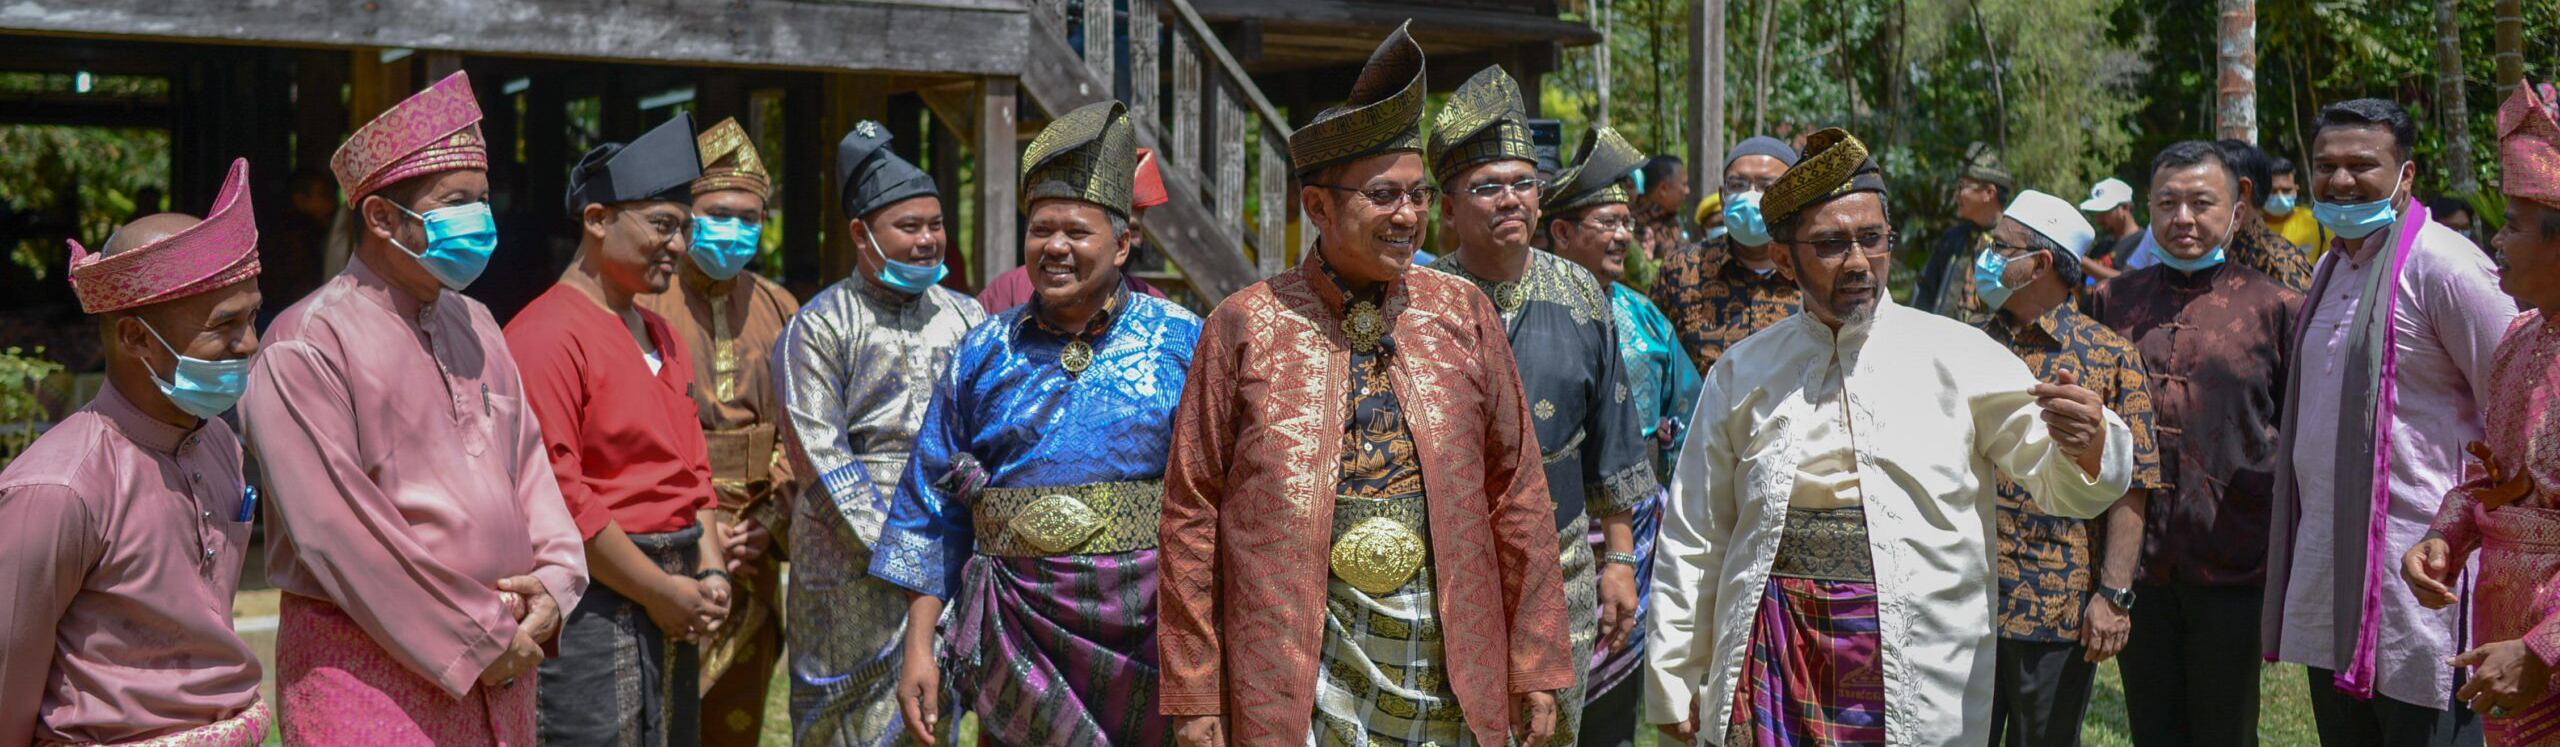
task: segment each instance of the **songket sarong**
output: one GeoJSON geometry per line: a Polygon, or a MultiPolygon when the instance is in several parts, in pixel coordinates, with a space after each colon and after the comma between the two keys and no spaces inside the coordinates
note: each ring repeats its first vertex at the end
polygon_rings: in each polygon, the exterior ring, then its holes
{"type": "Polygon", "coordinates": [[[1748,654],[1734,694],[1733,715],[1726,737],[1726,747],[1819,747],[1884,744],[1886,719],[1878,599],[1861,508],[1821,511],[1790,509],[1786,531],[1756,614],[1748,654]]]}
{"type": "Polygon", "coordinates": [[[1572,661],[1586,666],[1577,667],[1575,685],[1557,693],[1556,744],[1572,744],[1579,733],[1582,713],[1589,692],[1598,692],[1590,688],[1591,670],[1587,665],[1595,656],[1599,622],[1596,553],[1588,538],[1596,524],[1587,514],[1580,514],[1559,531],[1560,567],[1563,576],[1572,661]]]}
{"type": "Polygon", "coordinates": [[[256,747],[262,743],[272,727],[272,715],[264,700],[259,700],[235,716],[203,726],[141,740],[108,743],[100,742],[65,742],[37,740],[38,747],[256,747]]]}
{"type": "Polygon", "coordinates": [[[1357,588],[1337,574],[1328,583],[1323,646],[1316,681],[1315,716],[1309,742],[1313,747],[1411,746],[1433,744],[1448,747],[1476,744],[1449,683],[1428,545],[1428,527],[1425,497],[1420,494],[1380,499],[1343,496],[1336,500],[1332,530],[1335,543],[1370,518],[1386,518],[1410,530],[1418,541],[1423,561],[1410,579],[1390,592],[1375,595],[1357,588]]]}
{"type": "Polygon", "coordinates": [[[534,743],[537,701],[535,677],[527,675],[506,686],[476,685],[459,700],[399,663],[342,610],[328,602],[288,593],[281,596],[277,651],[277,684],[284,743],[295,745],[360,745],[387,747],[531,747],[534,743]]]}
{"type": "MultiPolygon", "coordinates": [[[[780,613],[781,562],[770,545],[765,555],[731,576],[732,599],[728,616],[717,630],[699,642],[701,707],[705,747],[736,745],[751,747],[759,743],[773,672],[783,648],[780,613]]],[[[789,523],[778,510],[768,510],[775,501],[767,500],[757,505],[751,515],[778,539],[789,523]]],[[[737,522],[742,514],[728,508],[715,509],[724,522],[737,522]]]]}
{"type": "MultiPolygon", "coordinates": [[[[557,645],[558,655],[540,664],[539,733],[545,747],[693,747],[699,743],[699,652],[694,644],[678,642],[664,634],[640,604],[597,582],[566,617],[557,645]]],[[[690,575],[699,558],[698,549],[703,529],[698,526],[672,532],[628,536],[665,573],[690,575]]]]}
{"type": "MultiPolygon", "coordinates": [[[[804,499],[796,502],[789,529],[791,562],[785,626],[794,744],[803,747],[888,747],[910,744],[893,692],[901,669],[905,617],[909,602],[904,589],[868,574],[873,552],[857,539],[834,504],[804,499]]],[[[900,460],[865,459],[860,463],[883,495],[894,493],[900,460]]],[[[823,490],[804,497],[827,495],[823,490]]]]}
{"type": "MultiPolygon", "coordinates": [[[[1588,660],[1589,683],[1584,700],[1586,706],[1593,705],[1629,679],[1644,663],[1645,622],[1649,613],[1653,555],[1661,514],[1661,502],[1667,493],[1658,490],[1655,496],[1638,505],[1631,513],[1631,523],[1634,536],[1634,554],[1640,559],[1635,568],[1635,584],[1639,596],[1634,628],[1630,633],[1623,648],[1614,651],[1596,650],[1588,660]]],[[[1594,525],[1587,540],[1593,553],[1605,552],[1605,542],[1599,527],[1594,525]]],[[[1608,714],[1606,718],[1635,718],[1640,714],[1608,714]]],[[[1593,719],[1604,718],[1598,714],[1590,714],[1593,719]]]]}
{"type": "MultiPolygon", "coordinates": [[[[2479,571],[2475,587],[2472,641],[2474,645],[2523,639],[2533,634],[2535,625],[2560,614],[2560,596],[2551,587],[2560,582],[2560,509],[2517,505],[2510,505],[2477,515],[2480,532],[2479,571]]],[[[2513,710],[2507,718],[2484,718],[2481,722],[2490,745],[2535,745],[2560,743],[2560,691],[2554,691],[2528,707],[2513,710]]]]}

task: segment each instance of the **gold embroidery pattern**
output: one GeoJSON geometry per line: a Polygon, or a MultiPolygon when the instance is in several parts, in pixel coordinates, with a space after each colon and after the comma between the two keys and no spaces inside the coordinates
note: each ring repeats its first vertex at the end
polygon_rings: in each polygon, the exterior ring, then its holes
{"type": "Polygon", "coordinates": [[[1156,547],[1162,495],[1162,481],[1150,480],[1036,488],[992,488],[981,491],[972,509],[978,553],[994,556],[1025,557],[1111,554],[1156,547]]]}
{"type": "Polygon", "coordinates": [[[1779,549],[1769,572],[1774,576],[1834,581],[1869,582],[1874,581],[1874,569],[1863,506],[1826,510],[1789,508],[1779,549]]]}
{"type": "Polygon", "coordinates": [[[1422,533],[1425,525],[1425,503],[1420,495],[1399,498],[1375,499],[1343,497],[1336,502],[1334,519],[1335,535],[1328,561],[1334,575],[1354,587],[1373,595],[1384,595],[1402,588],[1427,562],[1428,542],[1422,533]]]}

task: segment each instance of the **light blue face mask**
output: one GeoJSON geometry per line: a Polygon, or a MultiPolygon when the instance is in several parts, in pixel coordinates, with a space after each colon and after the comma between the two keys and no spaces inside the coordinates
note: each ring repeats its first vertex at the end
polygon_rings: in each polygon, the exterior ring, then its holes
{"type": "Polygon", "coordinates": [[[1726,200],[1723,208],[1724,224],[1733,242],[1747,246],[1761,246],[1769,244],[1771,240],[1761,211],[1762,191],[1754,190],[1734,195],[1726,200]]]}
{"type": "Polygon", "coordinates": [[[2399,218],[2392,203],[2400,193],[2397,181],[2391,196],[2379,200],[2362,203],[2338,204],[2314,200],[2312,206],[2315,220],[2337,236],[2347,239],[2361,239],[2395,222],[2399,218]]]}
{"type": "Polygon", "coordinates": [[[736,276],[756,255],[760,247],[761,225],[732,217],[696,216],[688,254],[697,267],[714,280],[728,280],[736,276]]]}
{"type": "Polygon", "coordinates": [[[1719,225],[1707,229],[1705,238],[1710,241],[1726,237],[1729,232],[1729,228],[1719,225]]]}
{"type": "Polygon", "coordinates": [[[875,254],[883,261],[882,268],[875,277],[879,283],[892,289],[908,295],[921,294],[934,285],[938,284],[949,272],[948,264],[938,263],[928,266],[910,264],[889,260],[880,248],[879,243],[866,221],[864,228],[875,254]]]}
{"type": "Polygon", "coordinates": [[[1987,308],[1996,310],[2005,306],[2005,302],[2014,294],[2016,288],[2004,285],[2004,278],[2010,259],[1991,249],[1986,248],[1978,254],[1974,267],[1975,293],[1987,308]]]}
{"type": "Polygon", "coordinates": [[[487,202],[474,202],[432,210],[420,215],[394,203],[394,207],[422,222],[427,241],[426,249],[422,252],[410,249],[393,237],[392,244],[415,258],[419,264],[448,289],[459,291],[471,284],[486,268],[497,242],[493,213],[487,202]]]}
{"type": "Polygon", "coordinates": [[[230,409],[245,391],[247,373],[252,359],[246,357],[234,360],[214,361],[191,358],[178,353],[147,321],[142,323],[176,360],[172,380],[161,378],[160,374],[145,364],[161,393],[176,407],[198,418],[212,418],[230,409]]]}
{"type": "Polygon", "coordinates": [[[2223,264],[2226,260],[2226,252],[2224,247],[2217,246],[2213,250],[2193,259],[2181,258],[2166,252],[2159,253],[2158,258],[2162,264],[2180,272],[2192,274],[2223,264]]]}
{"type": "Polygon", "coordinates": [[[2269,196],[2262,205],[2263,211],[2272,216],[2283,216],[2288,215],[2295,209],[2297,196],[2280,194],[2269,196]]]}

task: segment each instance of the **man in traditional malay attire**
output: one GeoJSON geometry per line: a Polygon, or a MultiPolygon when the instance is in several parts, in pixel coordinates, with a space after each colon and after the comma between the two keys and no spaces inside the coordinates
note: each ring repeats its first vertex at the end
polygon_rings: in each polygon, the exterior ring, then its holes
{"type": "MultiPolygon", "coordinates": [[[[1596,150],[1588,160],[1565,172],[1552,195],[1567,199],[1586,194],[1580,207],[1542,214],[1555,254],[1586,269],[1608,289],[1617,340],[1641,438],[1651,446],[1651,468],[1654,475],[1669,475],[1669,462],[1676,454],[1683,422],[1690,416],[1701,381],[1668,322],[1641,293],[1620,283],[1636,240],[1632,232],[1631,194],[1624,182],[1585,166],[1625,162],[1596,150]]],[[[1642,686],[1629,677],[1642,664],[1641,627],[1651,575],[1651,555],[1659,523],[1661,490],[1639,501],[1631,516],[1634,550],[1633,582],[1639,594],[1634,629],[1625,634],[1630,645],[1602,648],[1591,658],[1585,715],[1577,743],[1597,747],[1631,744],[1640,723],[1642,686]]],[[[1594,552],[1605,552],[1606,536],[1593,535],[1594,552]]]]}
{"type": "Polygon", "coordinates": [[[787,527],[787,503],[798,487],[777,437],[782,414],[779,389],[771,379],[770,353],[784,325],[799,307],[798,301],[777,283],[747,269],[759,252],[772,184],[753,141],[734,119],[727,119],[697,136],[703,174],[691,184],[692,239],[669,290],[640,297],[637,305],[661,317],[693,359],[692,398],[705,441],[730,578],[732,595],[728,619],[701,642],[700,685],[705,745],[754,745],[759,741],[772,669],[781,652],[779,564],[769,552],[772,537],[787,527]]]}
{"type": "MultiPolygon", "coordinates": [[[[1029,302],[1037,292],[1028,265],[1037,258],[1026,255],[1025,264],[1001,274],[987,284],[975,298],[989,315],[994,315],[1029,302]]],[[[1133,231],[1141,229],[1148,209],[1170,202],[1154,152],[1150,148],[1138,148],[1132,201],[1127,220],[1133,231]]],[[[1157,298],[1166,298],[1165,294],[1128,271],[1121,272],[1124,284],[1132,291],[1157,298]]],[[[1142,231],[1135,239],[1142,244],[1147,239],[1142,231]]]]}
{"type": "MultiPolygon", "coordinates": [[[[1624,203],[1624,180],[1643,164],[1643,156],[1606,127],[1593,131],[1581,149],[1582,160],[1567,173],[1578,177],[1550,190],[1536,183],[1535,157],[1517,84],[1498,66],[1486,68],[1452,93],[1432,128],[1433,177],[1451,195],[1442,210],[1443,225],[1458,247],[1429,266],[1475,284],[1500,311],[1512,349],[1536,351],[1518,361],[1556,515],[1574,662],[1588,662],[1596,648],[1618,649],[1633,624],[1637,601],[1632,510],[1659,487],[1652,469],[1653,446],[1641,436],[1642,423],[1627,388],[1610,301],[1588,270],[1528,244],[1542,211],[1570,212],[1596,202],[1614,185],[1624,203]],[[1607,541],[1598,558],[1588,538],[1596,523],[1607,541]]],[[[1587,683],[1581,680],[1560,695],[1557,734],[1577,735],[1587,683]]]]}
{"type": "Polygon", "coordinates": [[[681,113],[628,144],[607,143],[590,150],[572,171],[566,206],[581,229],[580,247],[558,281],[507,324],[505,333],[522,366],[527,403],[537,416],[565,504],[585,541],[586,555],[598,585],[568,614],[555,659],[541,664],[541,741],[547,745],[696,745],[699,741],[698,640],[720,626],[729,607],[730,591],[714,510],[716,503],[702,429],[695,418],[693,354],[660,316],[637,305],[638,297],[667,291],[689,242],[691,186],[702,172],[690,115],[681,113]]]}
{"type": "Polygon", "coordinates": [[[2543,312],[2560,306],[2560,122],[2549,85],[2520,86],[2499,110],[2501,190],[2509,198],[2504,227],[2492,240],[2507,261],[2499,282],[2503,291],[2529,307],[2506,330],[2491,365],[2485,442],[2468,446],[2478,465],[2447,495],[2428,536],[2402,558],[2402,573],[2418,601],[2434,609],[2460,602],[2453,590],[2472,552],[2479,552],[2479,580],[2472,586],[2471,649],[2449,663],[2474,670],[2455,697],[2489,718],[2483,722],[2488,745],[2545,745],[2560,737],[2560,698],[2552,697],[2551,675],[2560,657],[2560,511],[2560,325],[2543,312]]]}
{"type": "Polygon", "coordinates": [[[837,149],[837,181],[855,250],[855,274],[818,293],[785,328],[771,361],[789,420],[787,445],[806,487],[794,506],[787,546],[793,555],[786,619],[796,745],[888,745],[908,742],[893,693],[899,678],[907,606],[906,590],[870,574],[872,555],[939,375],[966,331],[985,318],[975,301],[940,286],[948,244],[937,189],[930,177],[889,150],[887,128],[865,120],[844,137],[837,149]]]}
{"type": "Polygon", "coordinates": [[[2041,384],[2019,359],[1975,328],[1895,304],[1883,290],[1894,247],[1884,183],[1863,144],[1842,130],[1826,129],[1810,135],[1802,160],[1770,189],[1764,205],[1783,259],[1802,286],[1806,311],[1743,341],[1709,372],[1664,511],[1648,631],[1647,718],[1683,741],[1700,731],[1716,744],[1981,745],[1990,738],[1994,675],[1993,484],[2004,473],[2054,515],[2087,518],[2124,495],[2134,468],[2127,425],[2069,375],[2041,384]]]}
{"type": "Polygon", "coordinates": [[[1794,277],[1784,274],[1773,254],[1778,253],[1761,210],[1766,191],[1798,160],[1795,149],[1772,137],[1754,136],[1737,144],[1726,154],[1718,196],[1724,234],[1677,250],[1665,257],[1651,289],[1652,300],[1671,321],[1696,369],[1703,374],[1735,343],[1800,311],[1800,292],[1794,277]]]}
{"type": "Polygon", "coordinates": [[[1978,254],[1987,246],[1988,236],[2018,185],[2005,166],[1998,149],[1988,143],[1972,142],[1967,147],[1954,187],[1956,218],[1933,245],[1921,272],[1912,307],[1975,325],[1987,320],[1990,310],[1983,307],[1972,288],[1972,267],[1978,254]]]}
{"type": "Polygon", "coordinates": [[[1975,291],[1994,316],[1980,328],[2025,363],[2040,380],[2058,379],[2066,370],[2098,395],[2109,412],[2124,420],[2132,439],[2132,486],[2099,521],[2054,516],[2043,509],[2037,495],[2003,475],[1996,481],[1995,566],[1999,581],[1993,745],[2040,747],[2077,745],[2098,665],[2124,650],[2136,599],[2131,589],[2142,543],[2143,513],[2150,491],[2163,488],[2153,436],[2153,408],[2143,359],[2130,342],[2077,310],[2076,293],[2083,285],[2083,253],[2097,234],[2074,204],[2042,191],[2025,190],[2012,200],[1972,269],[1975,291]]]}
{"type": "Polygon", "coordinates": [[[566,611],[578,605],[588,586],[586,561],[508,343],[484,306],[455,292],[479,276],[497,239],[488,206],[487,159],[469,79],[459,72],[399,104],[356,132],[331,163],[360,231],[344,271],[277,317],[252,371],[240,415],[269,487],[267,574],[283,593],[276,655],[285,740],[294,744],[529,745],[535,740],[535,672],[566,611]]]}
{"type": "Polygon", "coordinates": [[[63,744],[247,747],[261,744],[272,728],[272,713],[260,696],[258,656],[232,629],[233,600],[256,511],[254,494],[245,487],[241,443],[220,416],[239,397],[258,338],[254,323],[260,303],[258,233],[249,197],[246,160],[235,160],[207,218],[159,213],[126,224],[94,255],[73,241],[70,280],[84,312],[98,316],[108,379],[93,400],[42,434],[0,472],[0,598],[10,602],[0,614],[0,747],[63,744]]]}
{"type": "Polygon", "coordinates": [[[1401,25],[1370,57],[1342,108],[1328,111],[1290,138],[1301,207],[1322,236],[1300,267],[1232,295],[1207,319],[1175,420],[1161,527],[1161,712],[1175,717],[1180,744],[1255,747],[1314,744],[1544,744],[1553,734],[1557,691],[1573,686],[1582,662],[1571,661],[1554,522],[1530,414],[1500,311],[1468,282],[1410,265],[1434,194],[1423,159],[1424,56],[1401,25]]]}
{"type": "Polygon", "coordinates": [[[1135,131],[1118,101],[1083,106],[1052,121],[1025,151],[1021,184],[1036,296],[970,331],[939,379],[869,570],[911,593],[899,704],[919,742],[942,743],[944,701],[978,713],[979,745],[1164,745],[1172,734],[1156,706],[1156,551],[1163,473],[1175,408],[1200,322],[1176,304],[1128,290],[1118,275],[1136,235],[1128,220],[1135,131]],[[946,649],[937,653],[932,631],[951,604],[946,649]]]}
{"type": "Polygon", "coordinates": [[[2461,607],[2431,611],[2393,587],[2391,560],[2420,542],[2447,495],[2463,478],[2463,444],[2483,439],[2483,410],[2497,404],[2488,376],[2497,343],[2516,314],[2515,301],[2499,291],[2495,264],[2467,238],[2431,220],[2426,207],[2411,195],[2420,167],[2411,157],[2417,138],[2413,122],[2398,105],[2377,98],[2330,104],[2315,119],[2311,152],[2315,217],[2340,238],[2322,258],[2295,331],[2297,355],[2285,390],[2262,611],[2261,654],[2308,668],[2309,696],[2322,741],[2330,745],[2479,745],[2480,721],[2455,695],[2456,671],[2445,662],[2462,651],[2461,607]]]}

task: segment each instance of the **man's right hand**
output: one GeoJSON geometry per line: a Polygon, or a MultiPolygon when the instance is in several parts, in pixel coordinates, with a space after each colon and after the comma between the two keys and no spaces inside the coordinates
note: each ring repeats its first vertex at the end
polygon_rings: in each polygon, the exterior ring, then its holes
{"type": "Polygon", "coordinates": [[[1693,702],[1689,718],[1681,722],[1658,724],[1657,728],[1664,737],[1679,745],[1694,745],[1699,721],[1697,703],[1693,702]]]}
{"type": "Polygon", "coordinates": [[[930,651],[918,652],[910,648],[902,654],[904,660],[896,687],[897,699],[905,725],[912,739],[929,747],[937,744],[940,709],[938,701],[939,683],[938,663],[930,651]]]}
{"type": "Polygon", "coordinates": [[[2441,537],[2430,536],[2419,543],[2404,555],[2401,569],[2404,582],[2408,585],[2417,601],[2428,609],[2444,609],[2459,600],[2450,588],[2460,570],[2451,564],[2449,542],[2441,537]]]}
{"type": "Polygon", "coordinates": [[[529,637],[525,628],[520,626],[514,634],[507,647],[479,676],[478,681],[483,687],[513,687],[518,678],[531,674],[545,657],[540,644],[529,637]]]}
{"type": "Polygon", "coordinates": [[[670,574],[656,599],[643,602],[644,609],[662,633],[671,640],[688,642],[695,640],[704,633],[703,620],[716,618],[718,614],[711,600],[703,594],[700,582],[692,578],[670,574]]]}
{"type": "Polygon", "coordinates": [[[1226,743],[1223,726],[1223,717],[1218,715],[1176,717],[1176,735],[1178,747],[1224,747],[1226,743]]]}

